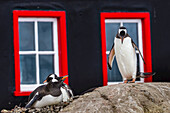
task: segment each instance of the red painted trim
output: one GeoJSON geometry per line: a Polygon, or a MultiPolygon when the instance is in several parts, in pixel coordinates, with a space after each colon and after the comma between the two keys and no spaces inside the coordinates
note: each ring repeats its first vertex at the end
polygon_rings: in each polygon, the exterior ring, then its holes
{"type": "MultiPolygon", "coordinates": [[[[144,71],[147,72],[152,72],[152,63],[151,48],[151,40],[150,36],[151,38],[150,32],[151,34],[150,25],[150,15],[148,12],[145,17],[146,18],[142,20],[142,27],[143,35],[142,33],[143,37],[143,51],[144,57],[146,64],[144,66],[144,71]]],[[[148,78],[146,78],[145,77],[144,82],[152,82],[152,76],[148,78]]]]}
{"type": "Polygon", "coordinates": [[[18,28],[19,30],[18,25],[18,16],[16,12],[13,12],[13,24],[14,38],[14,54],[15,58],[14,56],[15,66],[15,92],[20,92],[20,67],[19,52],[19,37],[18,28]]]}
{"type": "MultiPolygon", "coordinates": [[[[59,33],[59,37],[63,37],[61,38],[63,39],[59,38],[58,42],[59,41],[60,42],[59,45],[59,58],[60,56],[59,64],[61,67],[59,71],[60,72],[60,76],[63,76],[68,75],[68,68],[67,53],[67,45],[66,30],[66,23],[65,18],[66,18],[65,14],[66,16],[65,12],[64,12],[61,17],[60,19],[59,17],[58,24],[59,30],[58,28],[59,33]]],[[[66,84],[68,84],[68,77],[65,81],[66,84]]]]}
{"type": "MultiPolygon", "coordinates": [[[[27,96],[32,92],[21,92],[20,87],[20,68],[19,51],[19,39],[18,18],[21,17],[50,17],[57,18],[58,20],[58,34],[59,54],[59,72],[60,76],[68,75],[68,71],[67,50],[67,45],[66,28],[66,16],[65,11],[38,11],[18,10],[14,10],[13,13],[13,22],[14,40],[14,53],[15,71],[15,90],[14,95],[17,96],[27,96]]],[[[66,78],[65,83],[68,84],[68,79],[67,80],[66,78]]]]}
{"type": "Polygon", "coordinates": [[[107,65],[106,50],[106,39],[105,24],[105,18],[104,13],[101,13],[100,17],[101,15],[101,38],[102,36],[101,40],[102,44],[101,43],[102,49],[102,63],[103,77],[103,85],[106,86],[108,81],[107,72],[107,65]]]}
{"type": "Polygon", "coordinates": [[[22,92],[18,91],[20,92],[15,91],[14,94],[14,96],[27,96],[31,94],[31,92],[22,92]]]}
{"type": "MultiPolygon", "coordinates": [[[[132,13],[128,12],[114,12],[116,13],[110,12],[111,13],[106,12],[102,12],[100,16],[101,20],[101,36],[102,52],[102,61],[103,77],[103,85],[107,85],[108,80],[107,79],[107,67],[106,50],[106,41],[105,24],[105,19],[141,19],[142,21],[142,30],[143,46],[143,51],[144,59],[146,63],[145,65],[144,63],[144,72],[152,72],[152,66],[151,49],[151,44],[150,27],[150,14],[147,12],[137,12],[132,13]]],[[[150,78],[145,78],[144,82],[152,82],[152,77],[148,77],[150,78]]]]}

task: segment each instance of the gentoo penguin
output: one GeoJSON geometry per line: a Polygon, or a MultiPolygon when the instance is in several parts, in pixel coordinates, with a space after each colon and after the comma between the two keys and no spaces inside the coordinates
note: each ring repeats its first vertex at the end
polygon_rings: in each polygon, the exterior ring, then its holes
{"type": "MultiPolygon", "coordinates": [[[[69,102],[73,100],[73,93],[71,89],[68,85],[63,82],[61,89],[61,91],[63,95],[63,100],[61,101],[65,102],[69,102]]],[[[45,81],[44,82],[44,83],[48,83],[48,79],[50,75],[49,75],[45,81]]],[[[52,74],[57,78],[58,76],[56,74],[52,74]]]]}
{"type": "Polygon", "coordinates": [[[57,104],[61,102],[62,102],[63,98],[63,94],[62,93],[61,88],[63,84],[63,79],[64,81],[67,76],[62,77],[58,77],[53,74],[51,74],[46,78],[48,79],[46,79],[48,83],[40,86],[35,89],[30,95],[28,99],[28,102],[26,106],[24,107],[28,108],[32,107],[36,108],[37,107],[42,107],[44,106],[57,104]]]}
{"type": "Polygon", "coordinates": [[[136,55],[135,48],[139,51],[139,53],[143,60],[144,61],[143,57],[140,51],[136,45],[133,41],[131,37],[128,35],[127,30],[124,26],[120,27],[116,36],[114,40],[114,42],[109,54],[108,61],[108,66],[111,71],[113,61],[115,56],[116,56],[116,60],[118,65],[119,70],[122,76],[124,83],[127,83],[128,81],[128,80],[132,79],[133,80],[129,82],[131,83],[134,83],[136,79],[137,69],[137,59],[136,55]]]}

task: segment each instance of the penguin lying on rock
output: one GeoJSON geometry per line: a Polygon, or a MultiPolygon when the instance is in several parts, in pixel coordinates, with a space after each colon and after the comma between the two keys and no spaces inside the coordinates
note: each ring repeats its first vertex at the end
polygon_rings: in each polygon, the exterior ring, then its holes
{"type": "Polygon", "coordinates": [[[66,99],[69,98],[64,96],[68,96],[64,93],[63,94],[64,90],[63,92],[63,87],[64,87],[68,86],[62,82],[69,76],[58,77],[58,76],[54,74],[50,74],[45,81],[46,83],[47,81],[47,83],[36,88],[30,95],[28,99],[28,102],[26,106],[24,107],[28,108],[35,107],[33,108],[40,107],[44,107],[44,106],[57,104],[61,102],[66,98],[66,99]]]}
{"type": "Polygon", "coordinates": [[[149,72],[149,73],[137,73],[137,60],[135,48],[139,51],[140,56],[141,56],[144,63],[145,65],[145,62],[142,55],[140,51],[136,45],[133,41],[131,37],[128,35],[127,30],[124,26],[120,27],[116,36],[114,40],[114,42],[109,54],[108,61],[108,66],[111,71],[112,67],[112,64],[115,56],[116,56],[116,60],[118,65],[119,70],[122,76],[124,83],[127,83],[128,81],[128,80],[132,79],[133,80],[129,82],[131,83],[134,83],[136,79],[137,75],[138,74],[143,74],[138,77],[148,77],[148,75],[153,75],[153,74],[149,72]]]}
{"type": "MultiPolygon", "coordinates": [[[[73,100],[73,93],[71,89],[68,85],[63,82],[62,86],[61,87],[61,91],[63,95],[63,102],[68,102],[73,100]]],[[[55,74],[50,74],[44,82],[45,83],[49,83],[49,82],[51,75],[54,75],[56,79],[58,76],[55,74]]],[[[65,77],[67,77],[66,75],[65,77]]]]}

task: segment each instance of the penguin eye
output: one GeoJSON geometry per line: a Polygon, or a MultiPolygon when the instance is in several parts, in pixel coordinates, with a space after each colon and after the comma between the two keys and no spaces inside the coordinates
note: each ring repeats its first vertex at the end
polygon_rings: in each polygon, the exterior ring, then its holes
{"type": "Polygon", "coordinates": [[[54,78],[49,77],[47,80],[47,82],[49,82],[54,78]]]}

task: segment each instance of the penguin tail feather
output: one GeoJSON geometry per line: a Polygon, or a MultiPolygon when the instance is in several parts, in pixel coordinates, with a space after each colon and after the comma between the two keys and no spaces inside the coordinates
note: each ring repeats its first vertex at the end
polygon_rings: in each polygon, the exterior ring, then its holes
{"type": "Polygon", "coordinates": [[[31,106],[31,104],[28,104],[24,107],[26,108],[30,108],[31,106]]]}
{"type": "Polygon", "coordinates": [[[151,76],[153,76],[157,73],[155,72],[145,72],[147,73],[142,72],[138,72],[136,78],[147,78],[151,76]]]}

